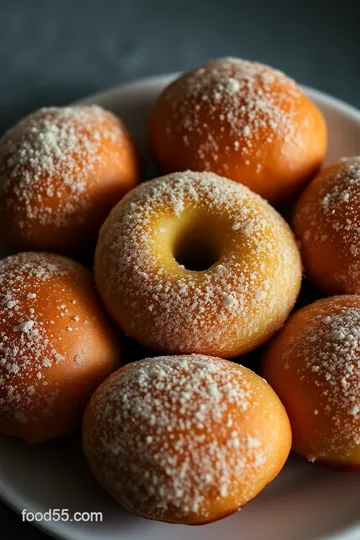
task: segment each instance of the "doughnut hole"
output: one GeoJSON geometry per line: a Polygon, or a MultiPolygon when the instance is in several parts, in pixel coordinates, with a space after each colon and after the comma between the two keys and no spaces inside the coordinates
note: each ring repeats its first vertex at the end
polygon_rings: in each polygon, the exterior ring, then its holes
{"type": "Polygon", "coordinates": [[[288,321],[270,345],[265,354],[262,372],[266,379],[281,399],[289,416],[293,435],[293,450],[317,465],[345,470],[360,470],[360,365],[359,361],[360,343],[359,325],[360,321],[360,297],[345,295],[320,300],[297,311],[288,321]]]}
{"type": "Polygon", "coordinates": [[[178,232],[173,244],[174,246],[173,254],[176,261],[187,270],[194,271],[203,271],[207,270],[220,260],[221,254],[221,234],[219,234],[219,229],[214,227],[213,220],[202,216],[196,217],[193,215],[187,219],[178,232]]]}

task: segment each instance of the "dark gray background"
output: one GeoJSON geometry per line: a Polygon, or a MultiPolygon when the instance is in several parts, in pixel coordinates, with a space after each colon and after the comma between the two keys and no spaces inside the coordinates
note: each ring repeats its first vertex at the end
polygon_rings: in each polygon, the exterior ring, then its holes
{"type": "MultiPolygon", "coordinates": [[[[93,92],[144,76],[185,69],[202,63],[209,58],[228,55],[260,60],[281,69],[302,83],[318,88],[360,107],[360,0],[300,0],[254,0],[246,2],[239,0],[97,0],[0,0],[0,134],[26,113],[42,105],[64,104],[93,92]]],[[[27,525],[23,525],[18,517],[0,503],[0,540],[16,538],[39,540],[46,536],[27,525]]]]}

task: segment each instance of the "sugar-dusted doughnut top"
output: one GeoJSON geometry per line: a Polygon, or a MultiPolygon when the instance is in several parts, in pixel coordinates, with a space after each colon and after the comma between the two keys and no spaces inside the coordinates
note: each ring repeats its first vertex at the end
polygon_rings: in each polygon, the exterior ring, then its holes
{"type": "Polygon", "coordinates": [[[291,317],[270,347],[265,358],[264,375],[281,399],[288,413],[292,425],[294,449],[312,462],[350,469],[360,469],[360,297],[344,295],[320,300],[300,310],[291,317]]]}
{"type": "Polygon", "coordinates": [[[91,399],[85,414],[83,426],[83,445],[89,464],[102,485],[125,507],[144,516],[165,521],[188,523],[202,523],[223,517],[247,503],[278,473],[287,457],[291,441],[288,419],[280,401],[270,387],[257,375],[243,367],[221,359],[197,355],[153,358],[127,365],[104,382],[91,399]]]}
{"type": "Polygon", "coordinates": [[[360,157],[343,158],[337,163],[326,167],[311,183],[301,196],[297,204],[294,219],[294,227],[300,241],[304,256],[304,262],[310,278],[314,280],[317,286],[329,294],[354,293],[360,293],[360,157]]]}
{"type": "MultiPolygon", "coordinates": [[[[269,130],[267,143],[273,142],[274,138],[294,138],[297,145],[303,144],[296,132],[294,121],[297,111],[297,103],[302,99],[302,93],[296,82],[280,71],[263,64],[235,58],[221,58],[191,72],[177,81],[176,85],[169,88],[165,93],[164,98],[172,108],[179,130],[186,128],[191,132],[206,134],[208,138],[198,150],[200,157],[210,149],[216,154],[219,149],[200,113],[203,101],[211,120],[215,118],[220,121],[224,132],[231,134],[243,143],[234,144],[235,150],[244,155],[252,153],[252,142],[257,139],[261,140],[264,130],[269,130]],[[273,90],[287,86],[287,92],[278,93],[273,90]]],[[[177,128],[169,120],[169,129],[177,128]]],[[[190,145],[191,141],[184,140],[185,144],[190,145]]],[[[259,173],[262,168],[259,163],[259,173]]]]}
{"type": "Polygon", "coordinates": [[[2,223],[11,244],[39,248],[62,248],[67,252],[66,245],[71,245],[79,234],[83,240],[93,233],[94,224],[99,227],[98,219],[103,219],[108,211],[126,191],[135,185],[137,180],[137,165],[134,147],[124,126],[114,115],[97,106],[53,107],[40,109],[19,122],[0,139],[0,202],[3,214],[2,223]],[[87,231],[82,230],[86,225],[87,231]]]}
{"type": "Polygon", "coordinates": [[[20,436],[32,442],[58,436],[76,427],[88,398],[102,380],[120,365],[120,354],[118,342],[102,311],[95,294],[91,273],[77,262],[61,256],[42,253],[28,252],[12,256],[0,261],[0,433],[20,436]]]}
{"type": "Polygon", "coordinates": [[[251,349],[260,344],[281,326],[294,303],[300,286],[301,268],[299,253],[291,231],[279,214],[261,198],[245,187],[211,173],[195,173],[187,171],[166,176],[146,183],[129,193],[111,212],[100,232],[95,261],[95,272],[98,289],[107,308],[113,317],[124,330],[144,344],[157,350],[179,353],[196,352],[231,357],[251,349]],[[201,258],[202,253],[207,259],[207,265],[197,272],[186,266],[189,258],[201,258]]]}
{"type": "Polygon", "coordinates": [[[212,171],[245,184],[269,200],[276,202],[287,197],[314,174],[322,161],[326,150],[326,127],[321,112],[308,99],[296,83],[283,73],[266,65],[235,58],[219,58],[181,76],[166,88],[155,104],[150,123],[150,141],[155,155],[165,172],[187,169],[212,171]]]}

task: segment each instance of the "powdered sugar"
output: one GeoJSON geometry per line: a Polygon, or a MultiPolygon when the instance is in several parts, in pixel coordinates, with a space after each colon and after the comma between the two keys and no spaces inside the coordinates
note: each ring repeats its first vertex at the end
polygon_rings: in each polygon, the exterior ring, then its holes
{"type": "MultiPolygon", "coordinates": [[[[59,393],[56,381],[51,383],[51,389],[44,394],[43,387],[48,385],[48,370],[65,359],[61,328],[52,329],[47,303],[48,298],[44,299],[44,290],[46,295],[53,289],[63,296],[63,277],[70,279],[79,271],[79,265],[71,260],[54,255],[38,253],[22,253],[0,261],[0,394],[2,398],[0,410],[0,422],[10,423],[36,421],[51,415],[52,408],[59,393]]],[[[52,311],[51,317],[58,318],[52,311]]]]}
{"type": "Polygon", "coordinates": [[[341,292],[360,292],[360,286],[360,196],[360,157],[344,158],[336,165],[325,169],[304,194],[299,206],[295,223],[302,227],[302,223],[307,223],[307,229],[300,234],[300,241],[331,253],[331,257],[337,265],[337,270],[331,277],[341,292]]]}
{"type": "MultiPolygon", "coordinates": [[[[259,157],[254,150],[254,141],[261,142],[261,152],[266,153],[268,147],[276,141],[301,146],[302,142],[298,135],[299,120],[295,117],[303,95],[295,82],[279,71],[258,63],[232,58],[222,58],[209,63],[204,67],[197,69],[182,77],[164,91],[163,98],[171,109],[173,115],[164,128],[170,137],[173,131],[178,132],[186,139],[188,147],[195,148],[202,163],[202,170],[211,170],[213,159],[222,170],[217,171],[226,175],[228,161],[223,157],[231,152],[231,148],[223,145],[229,140],[237,152],[259,173],[262,169],[254,167],[259,161],[259,157]],[[214,130],[209,126],[220,124],[220,132],[214,137],[214,130]],[[221,156],[222,164],[218,161],[221,156]]],[[[307,117],[300,121],[304,123],[311,121],[307,117]]]]}
{"type": "Polygon", "coordinates": [[[360,307],[356,297],[335,297],[317,302],[316,315],[311,317],[311,323],[303,328],[287,347],[283,354],[284,370],[292,369],[302,388],[301,393],[307,401],[295,405],[300,408],[311,407],[311,395],[318,404],[312,413],[319,419],[312,426],[312,442],[308,443],[313,449],[311,459],[329,459],[329,455],[340,451],[343,458],[353,455],[354,448],[360,444],[360,307]]]}
{"type": "MultiPolygon", "coordinates": [[[[89,186],[98,183],[97,172],[108,157],[108,150],[105,143],[109,141],[123,146],[125,138],[120,124],[111,114],[96,106],[61,107],[44,108],[28,116],[7,132],[0,142],[0,196],[4,196],[4,203],[18,221],[17,225],[23,229],[22,234],[31,237],[32,222],[42,226],[51,225],[62,228],[70,222],[74,224],[82,222],[84,213],[93,203],[89,194],[89,186]],[[27,225],[24,230],[24,219],[27,225]]],[[[118,155],[111,156],[115,163],[118,158],[117,167],[122,168],[118,155]]]]}
{"type": "MultiPolygon", "coordinates": [[[[113,210],[101,230],[96,259],[95,270],[99,291],[109,311],[126,332],[152,348],[180,353],[201,352],[234,356],[260,343],[282,324],[297,295],[301,271],[299,254],[290,230],[278,213],[259,197],[243,186],[210,173],[183,172],[174,174],[146,183],[130,193],[113,210]],[[174,258],[175,233],[185,224],[189,211],[207,220],[207,229],[202,231],[199,240],[200,249],[209,236],[211,245],[219,244],[220,255],[208,270],[197,272],[187,270],[179,265],[174,258]],[[224,228],[218,237],[219,226],[224,228]]],[[[189,235],[199,234],[194,230],[189,235]]]]}
{"type": "Polygon", "coordinates": [[[173,519],[182,519],[197,513],[206,518],[211,501],[234,496],[232,511],[253,496],[256,488],[257,468],[266,463],[271,451],[271,445],[264,445],[253,421],[252,432],[244,432],[242,421],[248,416],[269,415],[266,407],[260,411],[256,400],[261,396],[256,394],[246,375],[246,369],[219,359],[196,355],[188,356],[152,358],[128,365],[109,379],[94,396],[90,404],[92,421],[84,426],[84,449],[90,461],[97,464],[110,489],[119,494],[131,509],[157,519],[167,519],[170,511],[173,519]],[[239,483],[243,488],[238,491],[239,483]]]}

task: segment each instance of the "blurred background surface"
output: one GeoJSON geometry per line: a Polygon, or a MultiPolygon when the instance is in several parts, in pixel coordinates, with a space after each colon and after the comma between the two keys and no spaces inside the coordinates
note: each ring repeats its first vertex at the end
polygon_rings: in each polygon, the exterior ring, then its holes
{"type": "MultiPolygon", "coordinates": [[[[302,83],[324,91],[360,108],[360,0],[303,0],[299,3],[288,0],[133,0],[0,0],[0,134],[25,114],[43,105],[62,105],[94,92],[142,77],[187,69],[219,56],[237,56],[267,63],[284,71],[302,83]]],[[[48,537],[28,525],[22,524],[20,519],[0,503],[0,540],[18,539],[40,540],[48,537]]]]}
{"type": "Polygon", "coordinates": [[[288,0],[113,0],[0,0],[0,131],[4,130],[24,114],[42,105],[64,104],[87,94],[140,77],[186,69],[218,56],[230,55],[259,60],[280,68],[299,81],[330,93],[360,108],[360,0],[303,0],[299,3],[288,0]]]}

